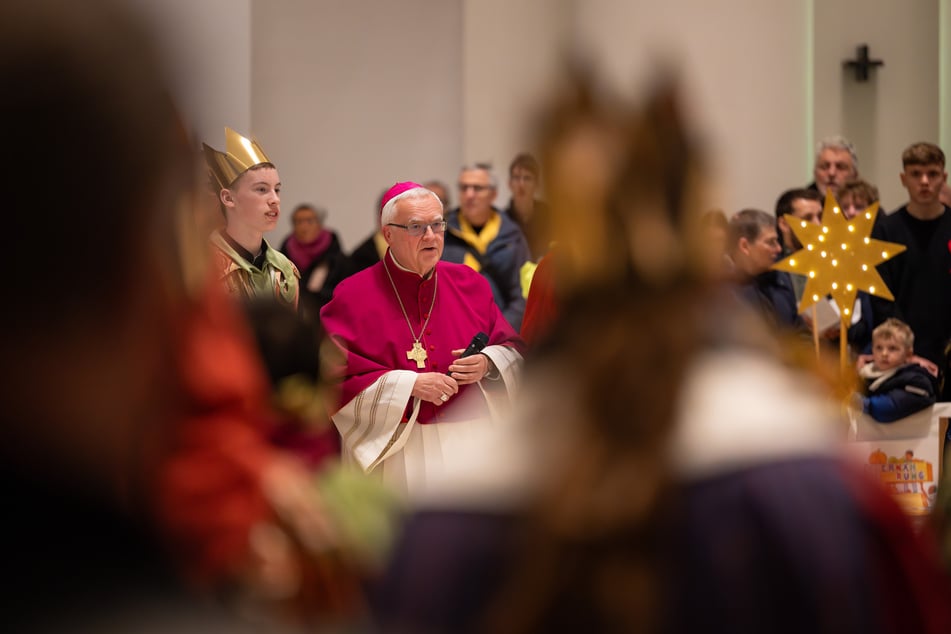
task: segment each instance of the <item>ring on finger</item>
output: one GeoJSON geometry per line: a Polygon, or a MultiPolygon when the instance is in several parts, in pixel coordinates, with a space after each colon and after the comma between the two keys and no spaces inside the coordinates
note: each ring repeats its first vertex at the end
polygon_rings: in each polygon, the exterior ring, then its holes
{"type": "Polygon", "coordinates": [[[440,395],[440,399],[443,403],[444,402],[448,401],[449,397],[447,394],[444,393],[440,395]]]}

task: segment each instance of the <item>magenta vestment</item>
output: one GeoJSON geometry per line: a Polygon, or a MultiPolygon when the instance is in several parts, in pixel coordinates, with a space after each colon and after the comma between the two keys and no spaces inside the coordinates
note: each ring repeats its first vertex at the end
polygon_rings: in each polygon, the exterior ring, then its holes
{"type": "MultiPolygon", "coordinates": [[[[501,313],[484,278],[467,266],[439,261],[433,276],[424,280],[418,274],[400,269],[388,252],[382,261],[342,281],[336,288],[332,299],[321,311],[321,322],[333,340],[347,351],[347,364],[340,402],[342,407],[390,370],[404,370],[419,372],[446,372],[453,361],[452,350],[465,348],[476,333],[485,332],[489,337],[489,345],[509,345],[522,353],[525,345],[501,313]],[[420,340],[428,355],[423,370],[406,356],[429,313],[432,305],[432,314],[420,340]],[[389,270],[413,329],[412,336],[384,266],[389,270]],[[433,304],[434,287],[437,296],[433,304]]],[[[422,402],[417,422],[423,424],[452,421],[452,401],[471,391],[478,393],[476,385],[464,385],[447,404],[439,407],[427,402],[422,402]]]]}

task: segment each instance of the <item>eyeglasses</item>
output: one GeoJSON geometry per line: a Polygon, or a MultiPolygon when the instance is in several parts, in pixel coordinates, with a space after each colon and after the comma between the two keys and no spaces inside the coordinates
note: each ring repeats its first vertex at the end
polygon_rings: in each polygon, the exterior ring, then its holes
{"type": "Polygon", "coordinates": [[[461,183],[457,186],[461,192],[465,192],[466,190],[471,189],[476,193],[480,193],[492,189],[492,185],[474,184],[467,184],[461,183]]]}
{"type": "Polygon", "coordinates": [[[424,235],[429,228],[435,234],[441,234],[445,232],[447,225],[447,221],[438,221],[436,222],[427,224],[421,223],[412,223],[405,225],[394,223],[388,223],[387,226],[392,226],[401,228],[407,231],[410,236],[417,237],[424,235]]]}

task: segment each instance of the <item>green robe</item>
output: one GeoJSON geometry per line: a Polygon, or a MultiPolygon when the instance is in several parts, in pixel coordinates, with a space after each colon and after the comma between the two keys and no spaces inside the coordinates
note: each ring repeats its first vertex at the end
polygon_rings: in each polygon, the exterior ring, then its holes
{"type": "Polygon", "coordinates": [[[217,230],[210,238],[213,248],[213,257],[217,276],[224,284],[229,294],[237,294],[246,299],[259,298],[272,298],[295,309],[297,308],[299,296],[299,282],[300,274],[296,266],[284,255],[269,245],[266,251],[263,269],[258,268],[246,260],[226,242],[217,230]]]}

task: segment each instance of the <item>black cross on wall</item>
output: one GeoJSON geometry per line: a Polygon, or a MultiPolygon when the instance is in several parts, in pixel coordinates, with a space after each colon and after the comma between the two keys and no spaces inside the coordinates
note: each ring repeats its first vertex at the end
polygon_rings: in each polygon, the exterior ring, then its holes
{"type": "Polygon", "coordinates": [[[855,77],[858,82],[864,82],[869,80],[869,69],[885,65],[882,60],[869,59],[869,48],[867,44],[860,44],[856,50],[856,59],[843,61],[843,66],[855,69],[855,77]]]}

